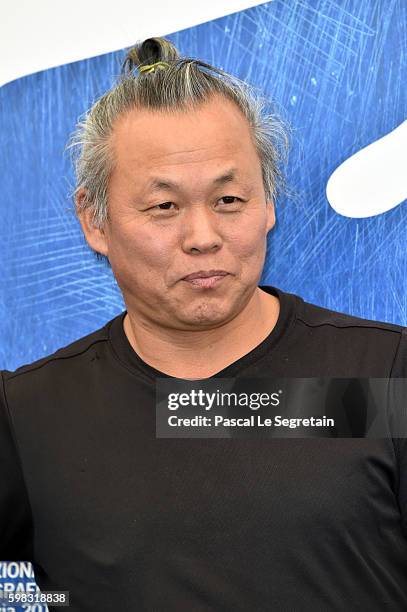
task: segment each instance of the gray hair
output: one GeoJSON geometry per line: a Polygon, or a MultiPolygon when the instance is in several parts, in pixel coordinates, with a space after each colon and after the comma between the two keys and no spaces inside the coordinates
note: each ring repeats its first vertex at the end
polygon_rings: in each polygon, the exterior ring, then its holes
{"type": "Polygon", "coordinates": [[[252,130],[253,141],[260,159],[266,200],[275,202],[277,193],[285,188],[284,176],[280,166],[286,160],[288,152],[288,127],[275,112],[265,112],[270,101],[257,92],[254,87],[227,73],[200,60],[180,56],[175,46],[165,38],[150,38],[130,49],[123,64],[122,73],[115,85],[96,101],[80,122],[68,145],[72,149],[76,174],[76,186],[73,194],[75,201],[79,190],[85,188],[87,194],[75,208],[77,213],[91,207],[93,224],[101,229],[108,218],[108,201],[107,194],[109,177],[115,165],[110,144],[110,136],[117,119],[131,109],[142,108],[162,110],[181,109],[187,110],[208,100],[211,96],[219,94],[234,102],[246,118],[252,130]],[[165,62],[152,69],[147,67],[156,62],[165,62]],[[134,68],[139,68],[136,75],[134,68]]]}

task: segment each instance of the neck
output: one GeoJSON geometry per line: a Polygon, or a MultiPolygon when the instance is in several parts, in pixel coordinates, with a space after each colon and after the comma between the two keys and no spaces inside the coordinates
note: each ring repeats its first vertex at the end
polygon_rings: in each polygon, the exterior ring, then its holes
{"type": "Polygon", "coordinates": [[[222,326],[210,330],[188,331],[165,328],[151,324],[140,324],[139,316],[135,313],[127,312],[123,324],[125,333],[132,347],[144,362],[165,374],[179,378],[205,378],[212,376],[254,349],[270,334],[276,323],[279,315],[279,299],[257,288],[252,297],[244,309],[235,317],[222,326]]]}

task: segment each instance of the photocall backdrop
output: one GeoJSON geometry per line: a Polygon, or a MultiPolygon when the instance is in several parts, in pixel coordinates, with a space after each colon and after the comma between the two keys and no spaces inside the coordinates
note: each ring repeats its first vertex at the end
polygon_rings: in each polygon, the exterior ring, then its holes
{"type": "MultiPolygon", "coordinates": [[[[184,31],[168,35],[183,54],[200,58],[254,84],[274,100],[293,129],[287,176],[295,197],[281,197],[276,206],[277,224],[269,234],[267,258],[262,281],[296,293],[317,304],[363,317],[407,324],[407,206],[400,202],[389,211],[360,219],[338,214],[327,201],[326,186],[333,171],[357,152],[395,130],[406,119],[406,76],[407,3],[403,0],[329,2],[325,0],[295,1],[276,0],[184,31]]],[[[12,369],[41,357],[94,330],[125,308],[110,270],[95,259],[85,242],[70,199],[73,183],[71,161],[64,147],[80,115],[111,86],[120,69],[124,50],[40,72],[9,83],[0,90],[1,119],[0,182],[2,195],[0,241],[2,245],[0,367],[12,369]]],[[[371,169],[371,181],[387,168],[371,169]]]]}
{"type": "MultiPolygon", "coordinates": [[[[296,293],[316,304],[367,318],[407,325],[406,172],[400,177],[402,144],[407,108],[406,69],[407,5],[404,0],[350,0],[337,3],[324,0],[275,0],[268,3],[172,34],[167,35],[184,55],[200,58],[252,83],[270,97],[292,127],[291,148],[287,172],[288,184],[294,195],[280,197],[276,206],[277,224],[269,235],[267,256],[262,282],[296,293]],[[351,197],[361,187],[365,203],[351,197]],[[331,179],[333,197],[327,200],[327,185],[331,179]],[[395,196],[390,189],[397,184],[399,188],[395,196]]],[[[0,304],[0,368],[14,369],[48,354],[99,327],[126,308],[109,268],[96,260],[84,241],[70,197],[74,182],[70,159],[64,148],[78,118],[110,87],[119,72],[124,50],[54,68],[13,81],[0,89],[1,120],[1,217],[0,234],[2,265],[0,304]]],[[[14,579],[6,574],[0,580],[14,579]]]]}

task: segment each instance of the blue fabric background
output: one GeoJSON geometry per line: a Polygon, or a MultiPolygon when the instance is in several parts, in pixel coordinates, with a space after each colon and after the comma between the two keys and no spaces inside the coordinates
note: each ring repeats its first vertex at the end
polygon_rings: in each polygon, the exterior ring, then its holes
{"type": "MultiPolygon", "coordinates": [[[[377,217],[357,220],[341,217],[332,210],[325,197],[326,182],[333,170],[353,153],[395,128],[406,116],[405,58],[406,54],[407,4],[402,0],[370,1],[350,0],[339,3],[323,0],[275,1],[168,36],[185,55],[199,57],[253,83],[272,98],[294,129],[287,175],[295,197],[279,199],[277,210],[277,223],[269,238],[269,249],[262,281],[296,293],[317,304],[368,318],[407,324],[407,261],[406,236],[407,209],[405,204],[377,217]]],[[[8,84],[0,90],[1,120],[0,181],[2,194],[0,240],[2,245],[0,367],[12,369],[50,353],[97,328],[125,308],[109,269],[97,262],[85,244],[69,198],[74,178],[65,145],[78,118],[112,84],[120,69],[123,52],[116,52],[37,73],[8,84]]]]}

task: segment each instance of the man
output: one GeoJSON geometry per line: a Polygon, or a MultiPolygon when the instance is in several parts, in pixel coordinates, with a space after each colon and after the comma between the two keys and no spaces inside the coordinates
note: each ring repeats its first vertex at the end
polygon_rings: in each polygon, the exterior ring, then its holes
{"type": "Polygon", "coordinates": [[[128,55],[140,71],[103,99],[93,108],[82,133],[76,204],[84,234],[91,248],[108,259],[125,301],[126,311],[93,333],[32,364],[2,374],[0,522],[0,557],[5,560],[32,560],[39,587],[45,591],[68,590],[74,611],[345,610],[405,610],[407,605],[407,568],[405,454],[403,439],[162,439],[155,436],[155,379],[317,377],[404,377],[406,371],[407,331],[398,326],[359,319],[320,308],[273,287],[258,287],[264,261],[267,235],[275,223],[273,194],[270,188],[265,142],[261,143],[235,89],[222,90],[197,63],[179,63],[170,42],[152,38],[128,55]],[[195,95],[195,104],[187,106],[169,104],[181,92],[195,95]],[[104,153],[105,182],[98,183],[94,165],[104,153]]]}

